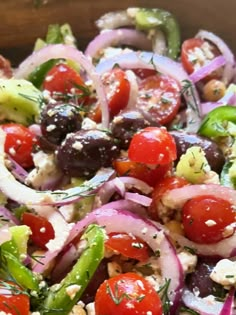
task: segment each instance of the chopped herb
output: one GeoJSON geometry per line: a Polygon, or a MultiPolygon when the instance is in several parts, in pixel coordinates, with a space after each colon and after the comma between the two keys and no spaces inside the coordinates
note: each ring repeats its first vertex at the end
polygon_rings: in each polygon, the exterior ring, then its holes
{"type": "Polygon", "coordinates": [[[129,300],[131,299],[130,296],[126,293],[122,293],[119,297],[118,286],[116,282],[115,287],[115,289],[113,293],[109,285],[107,284],[106,286],[106,290],[108,294],[109,294],[113,301],[116,305],[119,305],[124,299],[125,298],[129,300]]]}
{"type": "Polygon", "coordinates": [[[159,293],[162,302],[163,310],[164,315],[168,315],[170,310],[171,303],[168,294],[168,290],[170,285],[171,279],[166,279],[164,285],[160,287],[159,291],[158,289],[158,295],[159,293]]]}
{"type": "Polygon", "coordinates": [[[184,250],[192,254],[193,255],[197,254],[196,253],[196,250],[193,248],[186,246],[184,246],[184,250]]]}
{"type": "Polygon", "coordinates": [[[199,313],[193,310],[182,306],[180,309],[180,312],[186,312],[193,315],[201,315],[199,313]]]}

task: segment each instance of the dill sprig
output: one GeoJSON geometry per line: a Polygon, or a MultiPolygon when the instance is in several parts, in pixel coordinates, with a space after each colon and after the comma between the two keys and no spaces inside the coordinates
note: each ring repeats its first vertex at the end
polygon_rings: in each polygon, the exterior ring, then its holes
{"type": "Polygon", "coordinates": [[[171,279],[165,279],[165,284],[159,288],[158,293],[160,296],[162,302],[163,312],[166,315],[168,315],[170,311],[171,302],[168,295],[168,290],[170,285],[171,279]]]}

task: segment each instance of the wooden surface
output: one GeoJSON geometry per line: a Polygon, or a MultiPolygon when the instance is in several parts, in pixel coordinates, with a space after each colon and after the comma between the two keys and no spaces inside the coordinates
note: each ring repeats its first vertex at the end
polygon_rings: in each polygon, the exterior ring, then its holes
{"type": "Polygon", "coordinates": [[[192,36],[196,33],[198,29],[203,28],[215,32],[223,38],[232,48],[236,53],[236,41],[234,40],[235,24],[236,0],[230,0],[221,1],[211,0],[199,0],[195,1],[191,0],[121,0],[117,1],[111,0],[40,0],[0,0],[0,20],[1,24],[0,31],[0,53],[5,55],[11,59],[18,61],[30,52],[37,37],[44,37],[49,23],[63,23],[68,22],[72,27],[74,33],[78,39],[80,49],[85,48],[85,43],[95,35],[97,30],[94,25],[94,21],[100,16],[106,12],[114,10],[124,9],[131,6],[154,7],[163,8],[170,11],[175,14],[180,23],[181,27],[182,37],[192,36]],[[35,2],[46,2],[36,8],[35,2]]]}

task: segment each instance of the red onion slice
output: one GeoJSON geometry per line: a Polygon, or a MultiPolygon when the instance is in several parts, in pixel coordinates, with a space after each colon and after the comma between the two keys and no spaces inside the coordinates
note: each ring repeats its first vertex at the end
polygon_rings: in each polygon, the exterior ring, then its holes
{"type": "Polygon", "coordinates": [[[152,199],[146,196],[136,193],[126,192],[125,195],[125,199],[128,200],[132,201],[145,207],[149,207],[152,201],[152,199]]]}
{"type": "Polygon", "coordinates": [[[198,196],[211,195],[221,198],[228,201],[233,205],[236,205],[236,191],[233,189],[216,184],[202,184],[198,185],[191,185],[180,188],[177,188],[169,191],[163,196],[162,201],[164,205],[170,208],[175,209],[181,209],[185,202],[193,198],[198,196]]]}
{"type": "Polygon", "coordinates": [[[119,211],[112,209],[99,208],[91,213],[83,220],[76,223],[72,230],[68,241],[72,241],[74,237],[82,232],[89,222],[92,223],[96,223],[104,227],[107,233],[119,232],[130,233],[135,236],[140,238],[150,246],[154,253],[160,252],[159,262],[163,279],[171,279],[169,288],[168,289],[168,295],[172,303],[171,308],[173,312],[174,312],[180,300],[181,292],[183,285],[183,270],[174,248],[165,235],[164,231],[157,228],[152,222],[126,211],[119,211]]]}
{"type": "Polygon", "coordinates": [[[102,32],[98,35],[90,42],[85,51],[85,55],[92,57],[90,58],[98,57],[102,51],[104,49],[108,47],[119,46],[124,45],[128,46],[132,46],[141,50],[145,50],[150,51],[152,50],[152,43],[143,32],[133,29],[128,29],[123,28],[119,29],[112,30],[110,29],[102,32]]]}
{"type": "Polygon", "coordinates": [[[235,310],[233,310],[234,304],[234,298],[235,292],[235,288],[231,288],[225,301],[221,311],[219,315],[233,315],[235,314],[235,310]]]}
{"type": "Polygon", "coordinates": [[[8,223],[18,225],[20,224],[20,221],[14,216],[12,212],[3,206],[0,206],[0,216],[1,220],[8,221],[8,223]]]}
{"type": "Polygon", "coordinates": [[[10,162],[9,169],[10,167],[11,172],[15,177],[17,179],[21,182],[24,183],[26,178],[28,174],[28,172],[23,168],[12,158],[8,155],[7,158],[10,162]]]}
{"type": "Polygon", "coordinates": [[[109,122],[109,113],[106,95],[100,78],[90,60],[80,51],[75,48],[76,47],[60,44],[53,45],[48,45],[40,50],[35,52],[24,60],[15,71],[15,78],[27,78],[30,73],[37,67],[43,63],[49,60],[54,59],[66,59],[71,60],[77,63],[85,70],[92,81],[96,90],[99,103],[101,107],[102,115],[102,125],[104,128],[108,128],[109,122]]]}
{"type": "Polygon", "coordinates": [[[124,69],[150,69],[155,70],[163,74],[170,76],[176,80],[182,87],[187,83],[191,88],[191,92],[186,90],[184,94],[185,99],[188,106],[187,124],[187,128],[186,128],[188,132],[196,132],[199,128],[201,122],[200,115],[200,102],[198,94],[195,86],[192,82],[188,75],[185,71],[180,63],[176,62],[169,58],[165,56],[158,55],[151,52],[133,52],[129,53],[125,53],[105,60],[100,62],[96,67],[96,69],[99,74],[103,74],[111,69],[117,64],[124,69]]]}
{"type": "Polygon", "coordinates": [[[200,30],[195,37],[207,40],[213,43],[220,51],[224,57],[226,61],[226,65],[225,65],[222,78],[225,83],[226,84],[230,83],[233,78],[234,74],[234,66],[235,64],[234,55],[231,50],[222,39],[213,33],[204,30],[200,30]]]}
{"type": "Polygon", "coordinates": [[[126,74],[127,80],[128,80],[130,84],[130,88],[129,99],[128,103],[126,107],[126,109],[131,109],[135,108],[137,100],[138,94],[138,89],[139,91],[138,85],[137,78],[133,71],[129,70],[126,70],[126,74]]]}
{"type": "Polygon", "coordinates": [[[210,74],[226,64],[226,62],[225,58],[221,55],[222,56],[218,56],[205,65],[199,69],[195,71],[189,76],[191,80],[195,83],[201,80],[210,74]]]}
{"type": "Polygon", "coordinates": [[[199,297],[194,294],[188,290],[185,290],[183,294],[182,299],[185,305],[189,308],[197,312],[201,315],[220,315],[223,305],[223,303],[218,301],[212,296],[211,296],[204,298],[199,297]]]}

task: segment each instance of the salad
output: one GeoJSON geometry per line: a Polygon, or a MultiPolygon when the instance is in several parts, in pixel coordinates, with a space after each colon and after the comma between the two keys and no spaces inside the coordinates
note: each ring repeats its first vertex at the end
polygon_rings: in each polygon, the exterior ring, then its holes
{"type": "Polygon", "coordinates": [[[229,47],[218,35],[202,29],[191,38],[181,41],[179,25],[172,13],[160,9],[128,8],[127,10],[107,13],[95,22],[99,33],[88,45],[84,52],[77,49],[77,42],[69,25],[50,25],[45,38],[37,40],[32,53],[14,69],[4,55],[0,57],[0,152],[0,314],[27,315],[55,314],[102,315],[179,315],[235,315],[236,259],[236,192],[236,111],[235,58],[229,47]]]}

